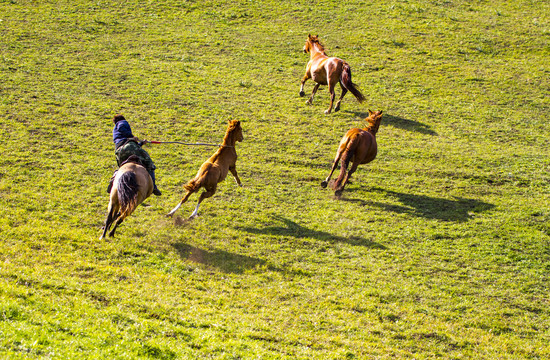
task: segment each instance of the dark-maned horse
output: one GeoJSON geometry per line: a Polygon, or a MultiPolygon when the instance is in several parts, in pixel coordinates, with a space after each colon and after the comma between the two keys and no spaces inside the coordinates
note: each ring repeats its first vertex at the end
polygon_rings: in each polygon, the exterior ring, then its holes
{"type": "Polygon", "coordinates": [[[368,123],[364,129],[354,128],[350,129],[344,136],[340,142],[332,168],[327,178],[321,184],[322,188],[326,188],[335,169],[341,160],[341,169],[338,177],[332,185],[333,190],[335,190],[335,195],[339,197],[342,193],[351,176],[356,170],[359,165],[368,163],[375,159],[377,154],[377,149],[376,134],[379,128],[380,123],[382,119],[382,111],[373,112],[369,109],[369,116],[364,120],[368,123]],[[354,162],[353,163],[348,173],[347,170],[350,161],[354,162]]]}
{"type": "Polygon", "coordinates": [[[191,179],[184,187],[187,192],[178,205],[167,214],[170,218],[192,194],[202,187],[206,190],[200,196],[197,204],[190,218],[197,217],[200,203],[205,199],[212,196],[216,191],[218,183],[224,180],[230,170],[238,185],[242,186],[236,170],[236,165],[237,155],[235,147],[236,141],[243,141],[243,136],[240,121],[233,119],[229,124],[221,146],[207,161],[202,164],[195,178],[191,179]]]}
{"type": "Polygon", "coordinates": [[[113,236],[118,225],[136,209],[138,205],[151,195],[153,191],[153,182],[145,167],[141,165],[139,158],[133,154],[121,166],[116,174],[110,194],[110,200],[103,233],[100,238],[100,240],[104,238],[114,222],[114,226],[108,236],[113,236]]]}
{"type": "Polygon", "coordinates": [[[301,81],[300,96],[305,96],[304,87],[304,83],[311,78],[315,83],[311,96],[306,102],[306,104],[312,104],[313,99],[320,85],[328,85],[328,89],[330,94],[330,105],[324,114],[330,114],[335,97],[335,93],[334,88],[338,82],[342,90],[341,95],[334,108],[335,112],[339,111],[341,102],[346,93],[350,91],[360,103],[366,99],[351,81],[351,69],[348,63],[341,59],[334,57],[328,57],[323,46],[320,42],[318,36],[308,35],[305,45],[303,49],[304,53],[310,53],[310,60],[307,65],[305,74],[301,81]]]}

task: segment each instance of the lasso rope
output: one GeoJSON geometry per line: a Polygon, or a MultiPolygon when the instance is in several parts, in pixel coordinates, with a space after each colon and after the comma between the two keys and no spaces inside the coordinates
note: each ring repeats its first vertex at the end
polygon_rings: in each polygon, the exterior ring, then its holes
{"type": "Polygon", "coordinates": [[[177,144],[191,146],[208,146],[227,147],[233,147],[228,145],[218,144],[198,143],[188,143],[177,141],[153,141],[145,140],[144,143],[159,144],[177,144]]]}

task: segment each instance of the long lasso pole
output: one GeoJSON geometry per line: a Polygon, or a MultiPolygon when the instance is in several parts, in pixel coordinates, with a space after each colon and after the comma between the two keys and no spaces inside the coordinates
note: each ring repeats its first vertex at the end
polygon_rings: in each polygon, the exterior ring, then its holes
{"type": "Polygon", "coordinates": [[[230,146],[219,144],[197,143],[188,143],[177,141],[154,141],[146,140],[146,143],[157,144],[177,144],[191,146],[212,146],[221,147],[223,146],[228,147],[232,147],[230,146]]]}

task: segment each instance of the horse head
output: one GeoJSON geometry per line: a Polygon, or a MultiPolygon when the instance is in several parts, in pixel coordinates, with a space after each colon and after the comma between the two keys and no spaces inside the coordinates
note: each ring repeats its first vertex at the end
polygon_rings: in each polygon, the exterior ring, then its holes
{"type": "Polygon", "coordinates": [[[319,41],[318,35],[314,35],[308,34],[308,37],[305,44],[303,48],[303,52],[305,53],[309,53],[315,44],[319,44],[318,45],[322,50],[322,46],[319,41]]]}
{"type": "Polygon", "coordinates": [[[367,126],[364,130],[374,133],[372,134],[376,134],[378,130],[380,123],[382,119],[382,115],[383,111],[381,110],[374,112],[369,109],[369,111],[368,109],[369,115],[365,120],[367,122],[367,126]]]}
{"type": "Polygon", "coordinates": [[[239,142],[243,141],[243,137],[241,124],[239,120],[231,120],[227,123],[229,124],[227,132],[229,134],[231,134],[233,140],[239,142]]]}

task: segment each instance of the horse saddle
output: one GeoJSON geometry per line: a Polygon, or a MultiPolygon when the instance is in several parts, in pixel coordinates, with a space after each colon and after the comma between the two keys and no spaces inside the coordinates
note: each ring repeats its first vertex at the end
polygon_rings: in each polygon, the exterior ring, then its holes
{"type": "Polygon", "coordinates": [[[120,167],[127,163],[134,163],[145,167],[141,159],[136,155],[131,155],[124,161],[120,164],[120,167]]]}

